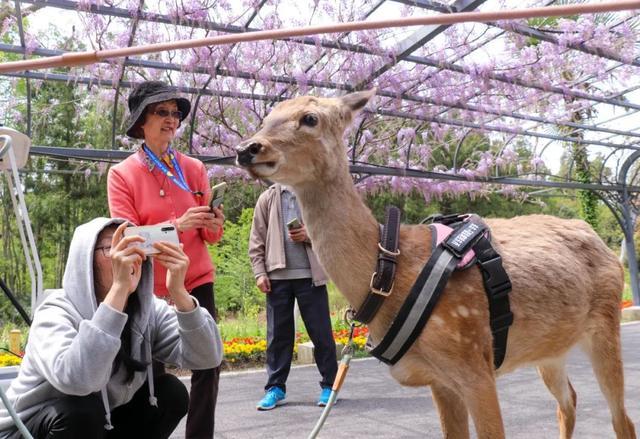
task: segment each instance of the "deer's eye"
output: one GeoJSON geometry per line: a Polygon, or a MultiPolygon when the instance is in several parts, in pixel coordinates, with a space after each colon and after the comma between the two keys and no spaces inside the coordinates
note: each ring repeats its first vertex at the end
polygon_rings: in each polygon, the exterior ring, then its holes
{"type": "Polygon", "coordinates": [[[312,114],[306,114],[301,118],[300,123],[307,126],[312,127],[316,126],[318,123],[318,119],[316,115],[312,114]]]}

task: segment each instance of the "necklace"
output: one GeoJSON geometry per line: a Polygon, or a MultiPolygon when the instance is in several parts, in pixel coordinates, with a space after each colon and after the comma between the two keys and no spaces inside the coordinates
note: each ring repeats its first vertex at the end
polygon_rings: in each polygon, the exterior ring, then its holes
{"type": "Polygon", "coordinates": [[[158,179],[152,169],[151,171],[150,171],[155,180],[158,184],[160,186],[159,195],[161,198],[165,197],[166,193],[164,189],[164,184],[166,180],[166,175],[164,175],[164,177],[162,180],[162,182],[158,181],[158,179]]]}
{"type": "Polygon", "coordinates": [[[149,171],[154,178],[154,179],[158,184],[160,186],[159,195],[161,198],[165,197],[166,193],[164,189],[164,184],[166,180],[166,174],[164,174],[164,177],[162,182],[158,181],[158,179],[154,172],[155,164],[150,160],[149,156],[145,154],[144,159],[145,162],[149,171]]]}
{"type": "MultiPolygon", "coordinates": [[[[159,183],[160,187],[159,193],[160,197],[165,197],[164,184],[166,180],[166,176],[165,175],[162,182],[160,185],[159,183]]],[[[154,179],[155,177],[157,182],[157,179],[154,173],[154,179]]]]}

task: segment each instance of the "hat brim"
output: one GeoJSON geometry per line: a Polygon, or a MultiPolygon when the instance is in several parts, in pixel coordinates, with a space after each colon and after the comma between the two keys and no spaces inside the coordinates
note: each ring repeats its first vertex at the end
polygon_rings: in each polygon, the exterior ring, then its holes
{"type": "Polygon", "coordinates": [[[141,123],[147,106],[155,103],[174,100],[178,106],[178,110],[182,113],[181,122],[187,117],[190,112],[191,106],[190,101],[176,92],[172,91],[153,95],[152,95],[144,99],[143,102],[139,105],[134,113],[130,114],[126,122],[126,131],[127,136],[137,139],[143,139],[143,136],[137,126],[141,123]]]}

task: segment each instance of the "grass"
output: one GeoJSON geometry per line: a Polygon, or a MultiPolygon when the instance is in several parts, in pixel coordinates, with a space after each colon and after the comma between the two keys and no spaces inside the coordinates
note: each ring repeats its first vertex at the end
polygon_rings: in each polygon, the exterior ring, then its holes
{"type": "Polygon", "coordinates": [[[266,318],[263,312],[254,316],[244,316],[228,317],[219,319],[218,324],[222,339],[226,340],[234,338],[257,337],[266,338],[266,318]]]}
{"type": "MultiPolygon", "coordinates": [[[[266,338],[266,330],[267,328],[265,310],[251,315],[242,315],[221,317],[218,322],[219,329],[223,340],[228,340],[233,338],[254,337],[266,338]]],[[[346,300],[333,284],[329,284],[328,289],[329,301],[332,326],[334,330],[347,328],[346,324],[343,320],[344,311],[349,304],[346,300]]],[[[306,334],[306,329],[301,317],[296,318],[296,331],[306,334]]]]}
{"type": "Polygon", "coordinates": [[[630,277],[628,269],[625,266],[624,275],[624,287],[622,297],[623,300],[632,300],[632,294],[630,282],[630,277]]]}

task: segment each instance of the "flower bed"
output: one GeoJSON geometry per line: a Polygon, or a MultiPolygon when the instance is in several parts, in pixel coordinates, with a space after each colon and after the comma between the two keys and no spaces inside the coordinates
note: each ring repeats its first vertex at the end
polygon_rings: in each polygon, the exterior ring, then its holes
{"type": "Polygon", "coordinates": [[[263,364],[266,359],[266,340],[258,337],[244,337],[242,338],[235,338],[223,342],[224,354],[225,361],[230,366],[236,365],[244,363],[249,364],[263,364]]]}
{"type": "MultiPolygon", "coordinates": [[[[353,335],[353,340],[355,347],[356,351],[360,351],[364,352],[364,349],[366,342],[368,334],[368,328],[363,326],[361,327],[355,327],[353,335]]],[[[349,329],[341,329],[343,330],[334,331],[334,337],[336,342],[346,346],[349,334],[349,329]]]]}
{"type": "Polygon", "coordinates": [[[12,366],[16,366],[21,364],[22,358],[19,357],[13,354],[7,353],[0,353],[0,367],[12,366]]]}
{"type": "MultiPolygon", "coordinates": [[[[237,337],[229,340],[225,340],[223,344],[225,363],[222,368],[229,369],[243,368],[254,366],[263,366],[266,360],[266,339],[258,337],[237,337]]],[[[364,327],[354,329],[354,342],[357,350],[364,351],[364,347],[368,330],[364,327]]],[[[19,365],[22,359],[9,353],[4,353],[0,355],[0,367],[6,366],[19,365]]],[[[334,338],[336,342],[344,345],[347,343],[349,331],[345,329],[334,331],[334,338]]],[[[309,340],[307,333],[297,333],[295,345],[309,340]]],[[[297,347],[294,347],[294,354],[297,353],[297,347]]]]}
{"type": "MultiPolygon", "coordinates": [[[[243,337],[241,338],[234,338],[223,342],[225,358],[223,365],[223,369],[233,369],[251,367],[259,367],[263,366],[266,360],[266,340],[258,337],[243,337]]],[[[368,332],[366,327],[355,328],[353,340],[355,345],[356,352],[359,356],[366,355],[364,349],[368,332]]],[[[345,345],[348,341],[349,329],[340,329],[333,332],[335,342],[345,345]]],[[[294,347],[294,358],[297,353],[297,345],[310,340],[306,333],[297,332],[294,347]]]]}

